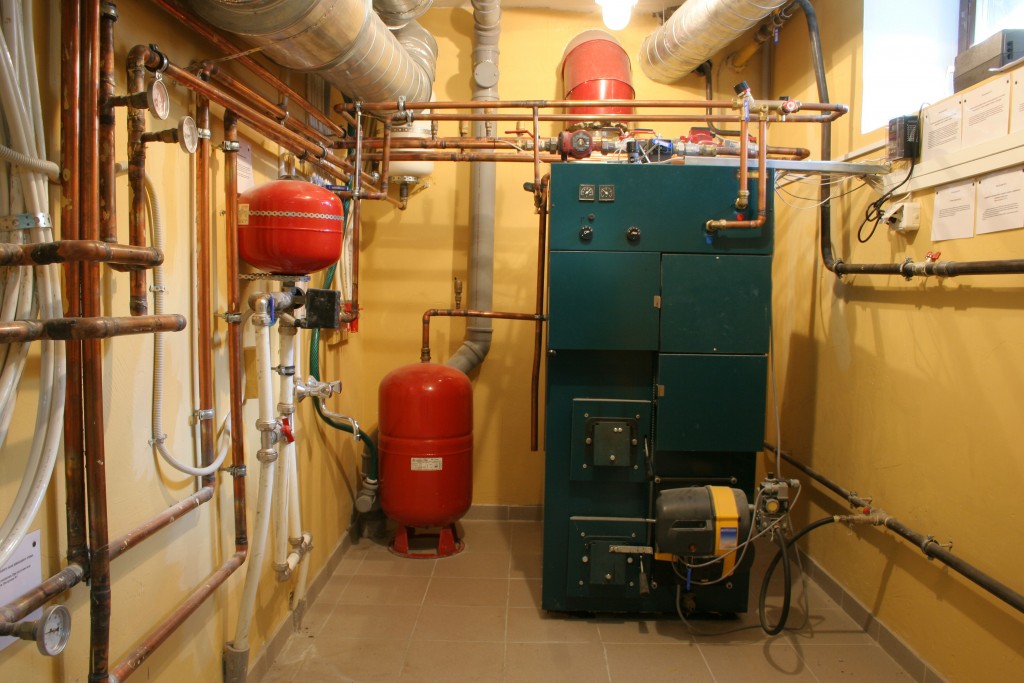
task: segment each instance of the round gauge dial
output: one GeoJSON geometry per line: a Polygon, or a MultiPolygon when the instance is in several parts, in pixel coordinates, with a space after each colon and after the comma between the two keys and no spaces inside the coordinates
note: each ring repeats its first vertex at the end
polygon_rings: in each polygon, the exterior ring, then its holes
{"type": "Polygon", "coordinates": [[[155,118],[162,120],[166,120],[170,112],[170,105],[169,94],[164,83],[160,80],[153,80],[147,89],[147,101],[149,110],[155,118]]]}
{"type": "Polygon", "coordinates": [[[197,149],[199,138],[198,128],[193,118],[189,116],[182,118],[178,125],[178,142],[183,151],[189,154],[193,154],[197,149]]]}
{"type": "Polygon", "coordinates": [[[71,625],[71,616],[69,610],[61,604],[45,609],[41,618],[36,622],[34,636],[38,650],[45,656],[54,656],[62,652],[69,640],[71,625]]]}

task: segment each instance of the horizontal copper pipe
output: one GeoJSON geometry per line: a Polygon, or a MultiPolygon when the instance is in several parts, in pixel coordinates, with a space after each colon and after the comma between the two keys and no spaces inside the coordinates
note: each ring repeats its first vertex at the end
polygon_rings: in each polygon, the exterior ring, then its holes
{"type": "Polygon", "coordinates": [[[129,532],[109,542],[108,546],[109,558],[113,560],[191,511],[197,509],[202,505],[212,499],[214,491],[213,486],[204,486],[195,493],[174,505],[159,513],[129,532]]]}
{"type": "MultiPolygon", "coordinates": [[[[391,146],[397,149],[503,149],[510,150],[528,141],[523,138],[514,137],[492,138],[447,137],[441,138],[403,137],[392,137],[391,146]]],[[[364,149],[381,149],[383,145],[383,138],[370,138],[364,140],[364,149]]],[[[348,149],[355,147],[355,140],[346,140],[337,143],[335,147],[348,149]]]]}
{"type": "Polygon", "coordinates": [[[212,593],[226,581],[229,576],[243,564],[246,555],[244,551],[235,553],[197,588],[176,610],[148,634],[144,638],[142,642],[125,658],[110,668],[110,680],[121,682],[137,671],[150,655],[191,615],[199,608],[212,593]]]}
{"type": "Polygon", "coordinates": [[[205,23],[183,9],[179,3],[173,0],[151,0],[159,7],[197,34],[202,36],[278,91],[324,125],[334,134],[342,137],[346,134],[339,126],[314,106],[304,97],[246,53],[243,48],[229,41],[205,23]]]}
{"type": "MultiPolygon", "coordinates": [[[[741,106],[738,100],[610,100],[504,100],[484,103],[487,110],[515,108],[527,109],[540,108],[580,108],[591,107],[624,108],[721,109],[737,109],[741,106]]],[[[482,103],[471,101],[453,101],[449,102],[397,102],[359,103],[363,111],[409,111],[455,109],[479,109],[482,103]]],[[[790,112],[803,110],[832,112],[841,115],[849,112],[845,104],[803,102],[792,100],[756,100],[753,107],[765,107],[770,111],[782,111],[783,107],[790,112]]],[[[355,103],[342,103],[335,106],[336,111],[354,111],[355,103]]],[[[619,119],[617,117],[598,117],[619,119]]]]}
{"type": "Polygon", "coordinates": [[[95,317],[59,318],[42,321],[16,321],[0,323],[0,343],[21,342],[43,339],[61,340],[84,339],[100,339],[128,335],[158,332],[176,332],[185,328],[187,322],[182,315],[172,315],[123,317],[95,317]]]}
{"type": "Polygon", "coordinates": [[[431,317],[471,317],[495,319],[503,319],[533,321],[545,321],[545,316],[537,314],[470,310],[464,309],[429,309],[424,314],[422,320],[422,339],[421,362],[430,362],[431,356],[429,345],[429,327],[431,317]]]}
{"type": "MultiPolygon", "coordinates": [[[[503,161],[526,163],[533,163],[535,160],[531,153],[523,153],[512,150],[508,152],[452,152],[444,151],[425,150],[421,151],[397,152],[392,151],[390,155],[390,161],[415,161],[420,160],[465,162],[484,161],[488,162],[503,161]]],[[[561,156],[545,154],[540,156],[539,160],[544,163],[553,163],[561,161],[561,156]]],[[[364,155],[365,160],[376,161],[382,160],[383,156],[380,152],[369,152],[364,155]]]]}
{"type": "Polygon", "coordinates": [[[30,614],[54,597],[69,590],[83,580],[85,573],[85,568],[77,563],[72,563],[16,599],[0,608],[0,635],[10,635],[14,624],[24,619],[30,614]]]}
{"type": "MultiPolygon", "coordinates": [[[[613,120],[617,122],[682,122],[699,123],[709,121],[731,123],[737,123],[742,119],[742,115],[717,115],[711,116],[691,114],[625,114],[612,117],[591,117],[569,114],[540,114],[537,120],[549,122],[568,122],[572,123],[591,120],[613,120]]],[[[497,113],[444,113],[416,114],[413,120],[436,121],[495,121],[516,122],[528,120],[532,116],[527,112],[513,114],[497,113]]],[[[822,122],[834,120],[839,115],[833,114],[827,115],[770,115],[765,118],[770,122],[822,122]]],[[[403,114],[396,114],[393,118],[396,122],[407,120],[403,114]]]]}
{"type": "Polygon", "coordinates": [[[0,266],[19,265],[30,266],[80,261],[95,262],[105,262],[110,264],[142,268],[149,268],[162,264],[164,260],[163,254],[155,248],[113,244],[98,240],[63,240],[53,242],[21,245],[11,244],[0,244],[0,266]]]}

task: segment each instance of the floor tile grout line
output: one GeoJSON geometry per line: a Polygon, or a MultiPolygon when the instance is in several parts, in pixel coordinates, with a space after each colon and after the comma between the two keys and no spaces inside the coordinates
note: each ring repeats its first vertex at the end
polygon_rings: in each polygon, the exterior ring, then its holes
{"type": "Polygon", "coordinates": [[[718,683],[718,679],[709,662],[701,644],[694,637],[694,644],[698,649],[700,655],[705,664],[706,669],[711,677],[713,683],[718,683]]]}

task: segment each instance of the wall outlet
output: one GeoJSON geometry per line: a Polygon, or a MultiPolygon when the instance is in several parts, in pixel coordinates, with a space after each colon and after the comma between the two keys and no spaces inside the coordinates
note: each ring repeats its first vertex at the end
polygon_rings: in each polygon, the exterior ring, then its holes
{"type": "Polygon", "coordinates": [[[919,202],[901,202],[892,205],[885,210],[883,219],[889,229],[898,232],[911,232],[920,229],[920,213],[921,211],[919,202]]]}

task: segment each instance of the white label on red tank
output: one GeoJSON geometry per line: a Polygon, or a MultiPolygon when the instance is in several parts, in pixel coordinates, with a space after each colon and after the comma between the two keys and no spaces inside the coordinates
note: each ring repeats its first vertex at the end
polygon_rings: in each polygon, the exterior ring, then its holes
{"type": "Polygon", "coordinates": [[[237,221],[238,225],[248,225],[250,220],[250,205],[247,203],[239,203],[237,210],[237,221]]]}
{"type": "Polygon", "coordinates": [[[410,459],[410,467],[412,471],[441,471],[443,468],[443,459],[439,457],[429,458],[414,458],[416,457],[410,459]]]}

